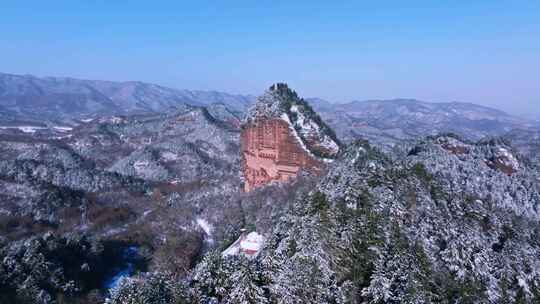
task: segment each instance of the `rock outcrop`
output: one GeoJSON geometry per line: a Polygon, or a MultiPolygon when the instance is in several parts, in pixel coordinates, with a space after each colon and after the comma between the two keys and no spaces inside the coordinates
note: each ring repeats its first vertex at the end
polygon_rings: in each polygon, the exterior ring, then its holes
{"type": "Polygon", "coordinates": [[[258,98],[257,102],[248,112],[242,126],[241,136],[242,158],[242,167],[244,179],[244,189],[247,193],[254,188],[275,181],[284,181],[296,175],[301,169],[316,174],[320,172],[325,162],[329,161],[336,156],[339,151],[339,144],[332,130],[324,124],[320,118],[303,99],[299,98],[286,84],[274,84],[265,94],[258,98]]]}

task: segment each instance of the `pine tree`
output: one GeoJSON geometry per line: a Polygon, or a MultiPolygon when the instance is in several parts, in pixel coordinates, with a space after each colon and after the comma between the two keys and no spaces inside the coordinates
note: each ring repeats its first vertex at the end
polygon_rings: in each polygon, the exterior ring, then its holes
{"type": "Polygon", "coordinates": [[[241,259],[237,269],[233,272],[230,278],[232,282],[232,288],[224,300],[224,304],[244,304],[269,303],[268,299],[265,297],[265,293],[263,289],[259,284],[261,284],[260,275],[253,265],[246,259],[242,257],[238,257],[241,259]]]}

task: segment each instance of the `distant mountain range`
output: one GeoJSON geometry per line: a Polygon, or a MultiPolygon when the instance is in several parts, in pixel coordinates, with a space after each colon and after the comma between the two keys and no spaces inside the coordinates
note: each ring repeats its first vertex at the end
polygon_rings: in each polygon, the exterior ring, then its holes
{"type": "Polygon", "coordinates": [[[540,128],[526,130],[522,129],[513,130],[504,136],[505,138],[522,154],[529,157],[533,161],[540,165],[540,128]]]}
{"type": "Polygon", "coordinates": [[[94,80],[83,80],[71,78],[49,77],[42,78],[29,75],[14,75],[0,73],[0,119],[17,119],[32,120],[78,118],[87,115],[105,115],[147,112],[163,112],[185,104],[198,106],[216,103],[225,103],[232,111],[243,111],[253,101],[254,97],[213,91],[199,91],[171,89],[157,85],[134,81],[124,82],[118,82],[94,80]]]}
{"type": "Polygon", "coordinates": [[[361,138],[368,139],[377,145],[389,148],[400,142],[416,138],[448,132],[455,133],[472,140],[478,140],[487,136],[497,136],[505,134],[515,129],[529,129],[535,127],[535,122],[516,117],[499,110],[474,104],[454,102],[448,103],[433,103],[410,99],[395,99],[393,100],[382,100],[354,101],[349,103],[332,105],[321,100],[316,100],[312,105],[320,114],[323,119],[335,130],[341,140],[346,141],[361,138]]]}
{"type": "MultiPolygon", "coordinates": [[[[69,122],[100,116],[155,112],[169,112],[188,105],[203,106],[218,104],[236,116],[241,117],[255,100],[254,96],[232,94],[214,91],[198,91],[171,89],[157,85],[134,81],[120,82],[53,77],[39,77],[28,75],[14,75],[0,73],[0,126],[23,124],[38,124],[46,121],[69,122]]],[[[516,117],[502,111],[487,107],[469,103],[433,103],[410,99],[356,101],[337,104],[318,98],[308,98],[308,102],[329,126],[335,130],[340,140],[346,142],[360,138],[367,139],[378,147],[391,148],[397,143],[444,132],[456,133],[468,139],[477,140],[487,136],[497,136],[505,134],[515,129],[540,129],[538,122],[516,117]]]]}

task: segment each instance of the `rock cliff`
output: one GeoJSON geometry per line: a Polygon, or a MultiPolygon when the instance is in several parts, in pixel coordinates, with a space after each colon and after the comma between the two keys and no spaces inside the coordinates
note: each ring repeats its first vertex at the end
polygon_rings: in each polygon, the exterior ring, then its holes
{"type": "Polygon", "coordinates": [[[333,131],[323,123],[319,116],[314,112],[310,106],[285,84],[278,83],[270,87],[249,110],[242,125],[241,137],[242,157],[242,170],[245,181],[244,189],[247,193],[254,188],[273,181],[284,181],[296,175],[301,169],[316,174],[320,172],[324,163],[332,160],[339,151],[339,144],[333,131]]]}

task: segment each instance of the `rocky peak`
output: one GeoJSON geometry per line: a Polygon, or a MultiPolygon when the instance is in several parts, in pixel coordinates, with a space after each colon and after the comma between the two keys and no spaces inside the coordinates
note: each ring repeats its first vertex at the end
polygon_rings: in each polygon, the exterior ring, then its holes
{"type": "Polygon", "coordinates": [[[274,83],[269,89],[270,91],[283,92],[287,93],[288,92],[292,92],[292,91],[288,86],[286,83],[274,83]]]}
{"type": "Polygon", "coordinates": [[[246,125],[269,119],[279,119],[284,121],[291,127],[293,135],[298,137],[299,142],[306,151],[312,154],[316,157],[328,159],[335,158],[339,150],[339,142],[333,130],[324,123],[320,117],[305,100],[299,97],[296,92],[289,88],[287,84],[283,83],[276,83],[271,86],[263,95],[257,98],[257,102],[249,109],[244,120],[244,125],[246,125]]]}
{"type": "Polygon", "coordinates": [[[470,152],[471,146],[458,136],[453,134],[447,134],[439,136],[434,139],[435,143],[439,144],[442,148],[451,153],[457,155],[463,154],[467,154],[470,152]]]}
{"type": "Polygon", "coordinates": [[[249,191],[254,187],[265,184],[274,180],[282,181],[294,176],[302,169],[314,172],[319,172],[323,166],[323,163],[336,157],[339,151],[339,143],[334,133],[313,110],[306,101],[302,99],[284,83],[278,83],[271,86],[248,111],[242,125],[242,141],[243,173],[246,181],[244,190],[249,191]]]}
{"type": "Polygon", "coordinates": [[[510,176],[521,171],[523,164],[520,163],[520,157],[513,147],[507,141],[502,138],[490,138],[476,142],[471,142],[461,138],[454,134],[449,133],[428,137],[426,141],[416,146],[409,152],[409,156],[430,155],[437,155],[441,159],[447,159],[446,155],[455,155],[462,165],[475,166],[477,171],[486,168],[497,171],[510,176]]]}
{"type": "Polygon", "coordinates": [[[492,169],[500,171],[510,176],[520,171],[521,166],[517,156],[517,154],[512,146],[502,138],[495,138],[479,142],[479,145],[481,145],[485,151],[486,155],[485,159],[485,163],[492,169]]]}

